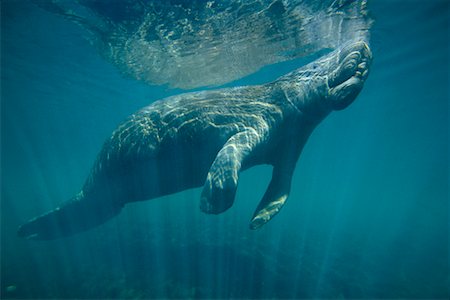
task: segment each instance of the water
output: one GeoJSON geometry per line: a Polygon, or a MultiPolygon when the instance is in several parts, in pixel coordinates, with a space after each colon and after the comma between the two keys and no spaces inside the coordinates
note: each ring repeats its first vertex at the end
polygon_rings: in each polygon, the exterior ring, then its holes
{"type": "MultiPolygon", "coordinates": [[[[449,1],[430,1],[376,1],[369,3],[370,13],[375,21],[371,30],[371,42],[374,58],[370,76],[357,100],[346,110],[333,113],[316,129],[306,146],[297,165],[290,197],[280,214],[258,231],[248,231],[248,222],[270,179],[270,168],[262,165],[242,173],[235,203],[231,209],[218,216],[205,215],[199,211],[200,188],[150,201],[128,204],[118,217],[93,230],[65,239],[41,242],[23,240],[16,236],[17,227],[27,219],[51,209],[77,192],[83,183],[104,140],[118,124],[131,113],[157,99],[182,92],[165,86],[157,87],[124,77],[112,64],[101,58],[96,49],[84,38],[85,32],[81,27],[26,2],[2,1],[1,80],[1,298],[448,298],[449,276],[448,170],[449,28],[449,1]]],[[[266,67],[259,72],[237,82],[244,84],[267,82],[305,62],[298,60],[266,67]]]]}
{"type": "Polygon", "coordinates": [[[223,84],[253,73],[265,65],[287,60],[313,53],[325,48],[333,48],[345,41],[356,39],[366,39],[371,22],[367,12],[366,1],[300,1],[264,0],[252,1],[232,0],[210,1],[199,0],[181,1],[135,1],[123,0],[111,5],[105,5],[103,1],[80,1],[78,5],[70,1],[42,1],[36,0],[35,3],[44,9],[62,16],[86,29],[85,34],[102,56],[117,66],[122,73],[136,79],[155,84],[167,84],[173,87],[186,88],[223,84]]]}

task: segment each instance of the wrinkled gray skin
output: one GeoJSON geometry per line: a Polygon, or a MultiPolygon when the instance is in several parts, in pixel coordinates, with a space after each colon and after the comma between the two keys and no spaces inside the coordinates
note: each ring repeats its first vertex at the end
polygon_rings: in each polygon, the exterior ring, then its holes
{"type": "Polygon", "coordinates": [[[249,86],[183,94],[158,101],[139,111],[118,127],[105,143],[81,192],[60,207],[44,215],[33,219],[19,228],[19,236],[35,239],[51,239],[70,235],[99,225],[117,214],[126,203],[150,199],[204,185],[199,208],[206,213],[219,214],[232,206],[234,200],[240,172],[253,166],[261,164],[273,165],[272,179],[251,220],[250,228],[257,229],[270,220],[281,208],[289,195],[292,174],[301,151],[312,131],[331,111],[344,109],[352,103],[362,88],[367,74],[372,55],[366,42],[353,42],[319,59],[268,84],[257,86],[249,86]]]}

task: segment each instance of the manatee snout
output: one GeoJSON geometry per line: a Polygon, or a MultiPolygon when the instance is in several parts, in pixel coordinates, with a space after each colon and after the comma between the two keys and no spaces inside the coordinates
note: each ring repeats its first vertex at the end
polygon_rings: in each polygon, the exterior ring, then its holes
{"type": "Polygon", "coordinates": [[[340,110],[345,108],[353,102],[361,90],[365,81],[368,77],[370,64],[372,59],[372,54],[367,43],[360,41],[349,45],[344,46],[339,52],[338,57],[338,67],[328,76],[329,97],[331,104],[332,110],[340,110]]]}

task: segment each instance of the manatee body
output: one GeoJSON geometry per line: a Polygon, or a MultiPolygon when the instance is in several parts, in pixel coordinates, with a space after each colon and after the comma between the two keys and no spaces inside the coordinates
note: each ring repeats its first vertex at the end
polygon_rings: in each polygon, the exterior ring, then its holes
{"type": "Polygon", "coordinates": [[[292,174],[301,151],[312,131],[331,111],[345,108],[354,100],[363,87],[371,60],[371,53],[367,44],[361,40],[345,45],[323,57],[268,84],[182,94],[157,101],[134,114],[116,129],[104,145],[81,191],[70,200],[54,210],[33,219],[21,226],[18,232],[19,236],[35,239],[51,239],[74,234],[99,225],[118,214],[126,203],[151,199],[203,185],[200,207],[206,213],[219,214],[233,205],[240,172],[255,165],[268,164],[273,166],[272,179],[251,220],[250,228],[255,229],[266,223],[281,209],[289,194],[292,174]]]}

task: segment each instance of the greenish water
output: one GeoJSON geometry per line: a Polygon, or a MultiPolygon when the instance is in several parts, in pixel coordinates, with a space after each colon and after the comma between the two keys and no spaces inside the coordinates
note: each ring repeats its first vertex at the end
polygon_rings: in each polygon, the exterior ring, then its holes
{"type": "MultiPolygon", "coordinates": [[[[220,215],[206,215],[199,211],[200,188],[150,201],[128,204],[118,217],[98,228],[69,238],[42,242],[23,240],[16,236],[17,227],[28,219],[53,208],[77,192],[84,181],[103,142],[123,119],[138,109],[158,99],[182,92],[165,86],[157,87],[124,77],[112,64],[102,58],[83,36],[83,28],[24,1],[3,1],[1,10],[1,298],[448,298],[449,276],[448,142],[449,138],[449,2],[435,1],[372,1],[368,7],[375,22],[371,31],[371,44],[374,55],[371,73],[358,99],[348,109],[331,114],[313,133],[297,164],[290,197],[280,214],[258,231],[250,231],[247,224],[270,179],[270,168],[264,165],[243,172],[233,208],[220,215]]],[[[302,58],[268,67],[237,82],[244,84],[267,82],[303,63],[302,58]]]]}

